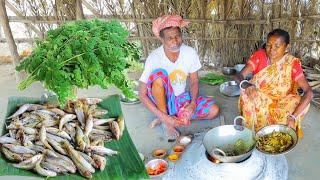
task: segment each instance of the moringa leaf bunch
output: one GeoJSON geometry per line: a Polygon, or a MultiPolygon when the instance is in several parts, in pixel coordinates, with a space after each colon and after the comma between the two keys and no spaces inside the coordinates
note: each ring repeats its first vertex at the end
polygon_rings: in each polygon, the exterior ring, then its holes
{"type": "Polygon", "coordinates": [[[84,20],[69,23],[62,25],[56,29],[48,31],[45,39],[38,43],[31,55],[26,58],[15,70],[20,71],[25,70],[29,76],[21,82],[18,87],[21,91],[26,88],[36,81],[42,82],[45,88],[52,91],[57,94],[59,100],[62,104],[68,99],[74,99],[76,96],[74,88],[88,88],[89,86],[98,85],[105,89],[112,85],[114,85],[122,91],[125,96],[129,97],[133,96],[132,87],[132,83],[128,78],[125,70],[130,67],[130,62],[139,60],[141,54],[137,44],[128,41],[127,38],[129,35],[128,31],[117,21],[113,21],[107,22],[99,20],[84,20]]]}

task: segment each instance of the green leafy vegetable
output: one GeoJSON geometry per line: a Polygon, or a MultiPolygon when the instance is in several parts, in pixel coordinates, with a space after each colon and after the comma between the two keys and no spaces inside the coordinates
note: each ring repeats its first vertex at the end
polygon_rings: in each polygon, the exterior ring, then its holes
{"type": "Polygon", "coordinates": [[[233,144],[228,144],[218,148],[222,150],[226,153],[227,156],[236,156],[244,154],[248,152],[253,149],[254,146],[255,145],[249,142],[245,142],[243,139],[239,139],[233,144]]]}
{"type": "Polygon", "coordinates": [[[200,82],[206,83],[212,85],[219,85],[227,81],[227,78],[225,76],[219,75],[213,73],[209,73],[207,74],[206,75],[206,76],[200,78],[200,82]]]}
{"type": "Polygon", "coordinates": [[[276,153],[280,153],[289,149],[293,144],[293,138],[288,134],[283,132],[279,132],[273,131],[273,132],[264,136],[258,138],[257,142],[257,146],[259,149],[264,151],[267,152],[275,154],[276,153]]]}
{"type": "Polygon", "coordinates": [[[37,42],[37,46],[31,55],[24,60],[15,70],[20,71],[25,70],[29,76],[21,82],[18,87],[21,91],[26,88],[36,81],[43,82],[44,87],[56,93],[62,105],[69,98],[73,99],[76,97],[74,88],[88,88],[89,86],[98,85],[103,88],[107,88],[111,85],[118,87],[128,98],[134,95],[132,89],[133,83],[128,78],[125,70],[131,66],[132,62],[139,60],[141,52],[136,43],[128,42],[127,38],[129,34],[127,30],[122,27],[118,21],[112,21],[108,22],[97,20],[85,20],[65,24],[56,29],[47,32],[47,36],[42,42],[37,42]]]}

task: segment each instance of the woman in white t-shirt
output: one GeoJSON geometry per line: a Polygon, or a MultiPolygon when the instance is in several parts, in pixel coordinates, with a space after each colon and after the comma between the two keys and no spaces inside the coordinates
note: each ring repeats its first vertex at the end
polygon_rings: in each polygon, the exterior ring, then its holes
{"type": "Polygon", "coordinates": [[[181,31],[180,28],[185,26],[189,23],[185,21],[180,16],[176,15],[165,15],[153,21],[153,33],[162,41],[162,46],[156,49],[148,56],[143,73],[140,78],[140,91],[139,93],[140,99],[150,111],[154,113],[158,118],[149,125],[153,127],[161,122],[169,139],[173,139],[178,138],[179,134],[175,127],[186,125],[190,125],[190,120],[201,119],[212,119],[218,114],[219,109],[212,98],[198,96],[199,87],[198,86],[198,71],[201,67],[198,55],[194,49],[182,43],[181,31]],[[190,92],[185,91],[188,76],[190,81],[190,92]]]}

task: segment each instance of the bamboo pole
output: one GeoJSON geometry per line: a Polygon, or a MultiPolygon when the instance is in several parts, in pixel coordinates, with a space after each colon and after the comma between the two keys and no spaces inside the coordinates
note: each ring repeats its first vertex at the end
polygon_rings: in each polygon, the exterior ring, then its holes
{"type": "MultiPolygon", "coordinates": [[[[58,9],[57,5],[56,0],[54,1],[56,2],[52,4],[53,7],[54,19],[58,20],[59,18],[58,13],[58,9]]],[[[57,23],[59,27],[61,23],[57,22],[57,23]]]]}
{"type": "Polygon", "coordinates": [[[3,38],[2,33],[3,32],[1,24],[0,25],[0,39],[2,39],[3,38]]]}
{"type": "MultiPolygon", "coordinates": [[[[43,32],[42,32],[36,28],[36,27],[31,24],[27,22],[24,23],[27,28],[29,28],[35,32],[40,39],[43,39],[44,35],[43,32]]],[[[16,17],[22,18],[20,19],[24,19],[24,15],[12,5],[11,6],[10,2],[6,1],[6,6],[18,16],[16,17]]],[[[10,19],[9,20],[10,22],[10,19]]]]}
{"type": "Polygon", "coordinates": [[[76,20],[80,20],[85,19],[85,17],[83,11],[82,4],[82,0],[76,0],[76,20]]]}
{"type": "Polygon", "coordinates": [[[97,18],[101,18],[102,17],[100,13],[89,4],[86,0],[82,0],[83,5],[89,9],[97,18]]]}
{"type": "MultiPolygon", "coordinates": [[[[143,34],[142,26],[141,28],[142,25],[139,24],[135,21],[132,22],[134,22],[136,27],[137,27],[137,32],[138,36],[143,36],[141,37],[145,36],[143,34]]],[[[132,2],[131,3],[131,7],[132,7],[131,9],[134,19],[138,18],[137,17],[135,10],[136,12],[136,8],[135,8],[136,6],[134,1],[132,2]]],[[[147,57],[148,55],[148,50],[146,45],[142,47],[143,49],[144,56],[147,57]]],[[[144,44],[145,44],[148,42],[144,39],[140,38],[141,42],[144,44]]]]}
{"type": "MultiPolygon", "coordinates": [[[[9,48],[12,58],[13,56],[13,66],[15,67],[19,64],[20,60],[20,57],[17,50],[17,47],[14,41],[9,22],[5,6],[5,0],[0,0],[0,19],[6,39],[8,46],[9,44],[9,48]]],[[[22,77],[22,74],[16,72],[15,70],[15,75],[17,83],[22,77]]]]}

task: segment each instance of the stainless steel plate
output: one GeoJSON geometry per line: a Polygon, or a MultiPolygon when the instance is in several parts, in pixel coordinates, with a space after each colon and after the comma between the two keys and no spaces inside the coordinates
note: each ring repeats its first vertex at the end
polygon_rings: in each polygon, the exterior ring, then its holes
{"type": "MultiPolygon", "coordinates": [[[[129,105],[137,104],[141,102],[140,101],[139,98],[137,98],[129,99],[125,97],[126,96],[122,94],[121,93],[120,98],[121,103],[129,105]]],[[[138,91],[134,91],[135,95],[138,97],[138,91]]]]}
{"type": "Polygon", "coordinates": [[[220,93],[224,94],[224,95],[232,97],[237,96],[241,95],[240,94],[240,89],[238,84],[234,81],[229,81],[227,82],[226,82],[220,85],[220,93]]]}

